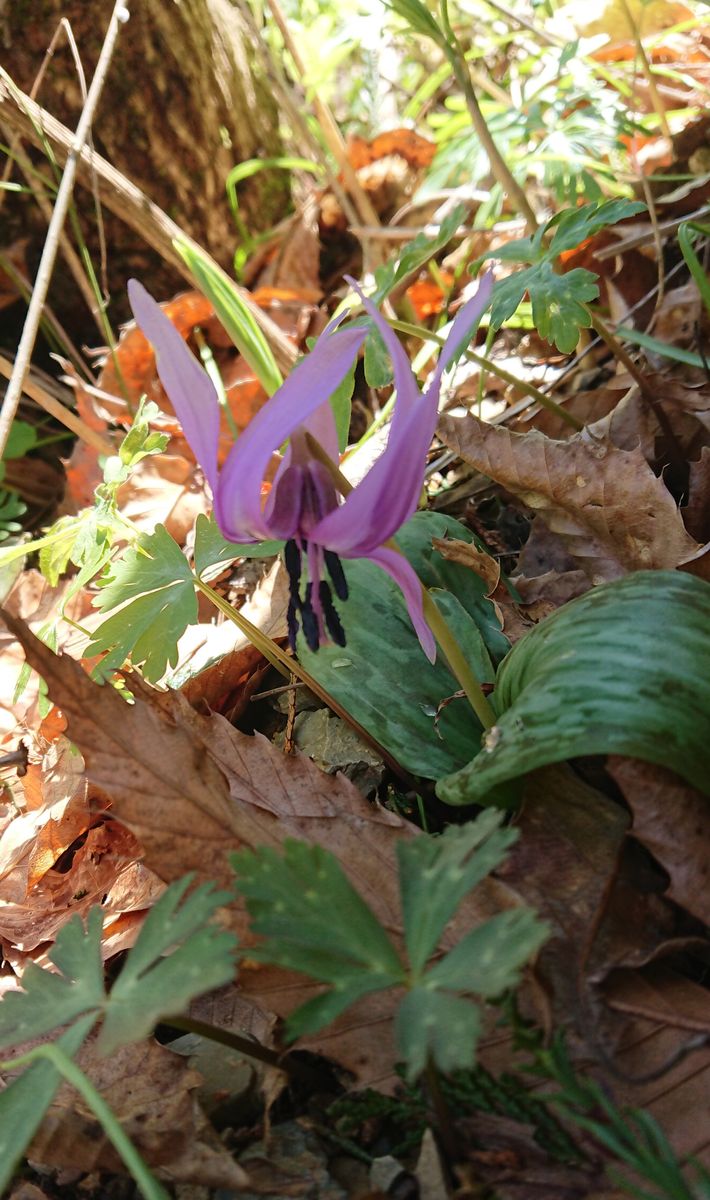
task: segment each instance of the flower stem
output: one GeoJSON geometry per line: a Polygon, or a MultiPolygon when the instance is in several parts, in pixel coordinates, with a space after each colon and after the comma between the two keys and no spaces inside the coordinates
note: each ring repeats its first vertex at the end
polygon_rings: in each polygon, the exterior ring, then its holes
{"type": "MultiPolygon", "coordinates": [[[[492,727],[496,720],[495,714],[452,631],[437,606],[429,590],[422,584],[423,605],[424,615],[432,631],[441,650],[445,656],[452,672],[464,691],[475,714],[485,730],[492,727]]],[[[390,548],[397,549],[395,542],[390,542],[390,548]]]]}
{"type": "MultiPolygon", "coordinates": [[[[526,394],[547,410],[554,413],[562,420],[577,431],[581,431],[585,424],[556,402],[549,396],[528,382],[517,377],[500,366],[493,360],[478,354],[468,348],[463,356],[480,366],[526,394]]],[[[394,329],[407,335],[430,341],[442,347],[446,340],[438,334],[418,325],[392,319],[390,323],[394,329]]],[[[361,440],[361,444],[370,432],[372,425],[361,440]]]]}

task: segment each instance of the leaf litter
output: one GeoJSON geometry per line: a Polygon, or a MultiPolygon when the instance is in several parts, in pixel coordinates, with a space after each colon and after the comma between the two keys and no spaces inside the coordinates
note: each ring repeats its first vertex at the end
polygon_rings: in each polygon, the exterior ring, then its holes
{"type": "MultiPolygon", "coordinates": [[[[134,670],[122,673],[123,695],[108,685],[99,690],[86,673],[110,645],[109,633],[96,635],[95,588],[81,588],[66,609],[80,631],[58,622],[66,586],[50,589],[34,572],[24,571],[7,602],[8,626],[47,685],[50,699],[39,694],[36,674],[19,701],[12,696],[21,658],[14,644],[3,657],[5,746],[27,748],[27,774],[9,779],[0,816],[0,937],[7,971],[1,989],[12,994],[31,963],[49,967],[52,944],[70,916],[102,906],[101,955],[109,960],[132,947],[165,886],[193,869],[198,879],[233,886],[226,851],[281,846],[292,837],[330,849],[397,944],[402,940],[394,866],[397,843],[417,837],[410,795],[397,813],[365,799],[343,776],[323,773],[340,763],[327,708],[296,717],[295,738],[319,765],[262,737],[258,692],[274,678],[264,657],[228,622],[216,623],[201,596],[179,639],[172,674],[159,671],[161,648],[147,650],[147,674],[173,691],[151,689],[134,670]],[[57,659],[15,617],[35,628],[57,621],[64,653],[57,659]],[[304,716],[318,728],[304,737],[304,716]]],[[[464,903],[441,948],[490,915],[532,903],[553,929],[518,994],[522,1008],[543,1028],[566,1027],[576,1067],[603,1081],[619,1104],[643,1105],[659,1120],[677,1153],[710,1162],[710,1141],[694,1116],[706,1109],[710,1086],[705,930],[707,925],[707,798],[661,766],[615,756],[532,772],[514,822],[521,835],[509,860],[464,903]]],[[[647,349],[644,379],[659,401],[652,410],[624,370],[571,393],[565,407],[587,427],[575,434],[557,414],[531,406],[518,420],[493,425],[457,407],[476,391],[466,383],[449,399],[457,415],[442,415],[439,436],[456,458],[447,486],[465,464],[488,480],[502,517],[514,511],[548,531],[530,540],[510,587],[506,576],[516,558],[514,539],[485,519],[488,549],[448,536],[433,541],[433,551],[479,575],[508,641],[515,642],[579,593],[650,568],[706,575],[708,380],[698,365],[673,364],[647,349]],[[658,410],[672,428],[688,476],[672,473],[658,410]]],[[[243,1190],[245,1173],[209,1125],[196,1100],[199,1078],[190,1063],[151,1041],[122,1048],[106,1061],[89,1040],[78,1059],[162,1179],[243,1190]]],[[[162,525],[176,563],[197,517],[210,511],[203,479],[156,377],[152,352],[136,329],[127,330],[117,350],[130,405],[109,359],[94,391],[77,389],[80,413],[93,428],[131,427],[131,410],[144,390],[160,403],[153,429],[171,432],[170,451],[141,461],[118,493],[120,512],[150,539],[162,525]]],[[[502,1197],[608,1197],[600,1159],[582,1177],[538,1151],[527,1124],[489,1111],[460,1123],[473,1146],[459,1180],[477,1190],[483,1180],[502,1197]]],[[[327,188],[286,237],[281,253],[263,273],[262,302],[302,350],[322,292],[317,241],[344,235],[347,219],[327,188]]],[[[292,971],[246,959],[234,984],[194,1001],[190,1010],[225,1028],[251,1029],[263,1046],[279,1046],[279,1022],[319,989],[292,971]]],[[[393,1091],[393,997],[377,994],[361,1000],[346,1017],[298,1044],[325,1057],[362,1084],[393,1091]]],[[[558,291],[577,302],[572,270],[595,270],[614,315],[626,322],[657,268],[648,255],[622,249],[614,260],[603,252],[645,227],[638,217],[571,249],[558,291]]],[[[350,158],[384,221],[411,197],[415,175],[430,166],[432,144],[407,130],[395,130],[370,144],[354,138],[350,158]]],[[[33,1160],[84,1172],[122,1170],[120,1160],[68,1087],[61,1088],[32,1147],[33,1160]]],[[[235,424],[243,430],[267,397],[254,374],[233,350],[208,301],[192,292],[163,305],[185,338],[202,330],[218,362],[235,424]]],[[[236,572],[226,566],[217,586],[262,630],[283,643],[287,600],[282,571],[255,569],[242,591],[236,572]]],[[[661,343],[692,351],[698,327],[698,292],[686,287],[667,293],[647,331],[661,343]]],[[[299,1155],[311,1173],[319,1170],[312,1143],[297,1151],[282,1122],[285,1158],[277,1165],[277,1139],[253,1150],[251,1183],[301,1194],[290,1170],[299,1155]]],[[[445,310],[454,275],[439,269],[434,281],[417,268],[396,278],[421,323],[445,310]]],[[[496,1029],[491,1014],[480,1058],[493,1072],[519,1070],[521,1058],[508,1029],[496,1029]]],[[[79,445],[67,469],[76,505],[90,504],[101,475],[95,453],[79,445]]],[[[424,1190],[447,1194],[426,1142],[415,1172],[424,1190]]],[[[226,908],[223,919],[249,945],[253,940],[243,902],[226,908]]],[[[479,254],[505,245],[510,234],[477,232],[479,254]]],[[[569,318],[549,330],[571,348],[569,318]]],[[[529,346],[548,356],[552,349],[531,333],[529,346]]],[[[129,651],[130,612],[120,628],[129,651]]],[[[223,423],[221,457],[232,439],[223,423]]],[[[111,590],[99,591],[112,618],[111,590]]],[[[295,712],[286,683],[283,709],[295,712]]]]}

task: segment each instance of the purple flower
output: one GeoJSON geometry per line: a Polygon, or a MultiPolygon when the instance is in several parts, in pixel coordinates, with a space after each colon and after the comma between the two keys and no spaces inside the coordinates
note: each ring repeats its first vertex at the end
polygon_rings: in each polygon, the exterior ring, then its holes
{"type": "Polygon", "coordinates": [[[310,453],[305,434],[311,434],[337,466],[338,458],[337,435],[329,398],[351,368],[368,330],[361,327],[338,328],[332,321],[311,350],[240,435],[220,471],[217,463],[220,411],[215,387],[159,306],[135,279],[128,283],[129,298],[137,323],[156,351],[158,374],[213,492],[216,520],[225,537],[240,544],[275,538],[285,540],[285,561],[290,580],[289,633],[293,644],[300,623],[307,643],[314,651],[327,636],[342,646],[346,638],[332,598],[347,600],[348,590],[340,559],[367,557],[386,571],[401,588],[415,629],[428,659],[435,660],[435,641],[423,615],[421,582],[403,555],[385,544],[415,512],[422,489],[427,455],[436,426],[441,377],[489,303],[493,276],[486,275],[477,292],[458,312],[428,388],[422,395],[405,352],[391,328],[371,302],[360,293],[364,307],[378,327],[392,360],[397,397],[386,448],[369,472],[342,502],[329,471],[310,453]],[[262,483],[273,455],[288,437],[290,441],[264,502],[262,483]],[[308,582],[301,588],[303,558],[307,562],[308,582]]]}

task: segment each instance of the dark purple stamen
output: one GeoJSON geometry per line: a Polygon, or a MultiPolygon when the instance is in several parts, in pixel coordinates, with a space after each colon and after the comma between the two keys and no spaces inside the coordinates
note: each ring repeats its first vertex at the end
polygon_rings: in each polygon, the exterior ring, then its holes
{"type": "Polygon", "coordinates": [[[295,540],[291,539],[286,542],[284,549],[284,558],[285,564],[289,578],[292,597],[298,595],[302,566],[302,559],[301,552],[295,540]]]}
{"type": "Polygon", "coordinates": [[[325,549],[324,554],[325,565],[331,580],[335,594],[340,600],[344,601],[348,599],[348,586],[340,559],[337,554],[332,551],[325,549]]]}
{"type": "Polygon", "coordinates": [[[345,633],[338,614],[333,604],[331,591],[330,587],[326,581],[321,581],[319,589],[319,595],[326,627],[334,643],[342,647],[346,645],[345,633]]]}
{"type": "Polygon", "coordinates": [[[314,652],[318,650],[320,642],[320,637],[317,617],[313,609],[312,600],[312,584],[308,583],[305,590],[305,596],[301,604],[301,615],[303,634],[309,649],[314,652]]]}
{"type": "MultiPolygon", "coordinates": [[[[287,622],[289,645],[295,653],[297,635],[300,626],[310,651],[316,652],[320,645],[322,625],[313,607],[313,581],[306,584],[304,599],[300,595],[303,555],[307,550],[307,541],[300,538],[300,544],[293,538],[286,542],[284,549],[284,559],[289,579],[290,597],[287,612],[287,622]]],[[[323,621],[330,637],[335,644],[343,647],[346,643],[345,633],[333,603],[331,586],[323,579],[317,587],[323,621]]],[[[339,599],[346,600],[348,595],[347,584],[339,558],[333,552],[324,550],[324,558],[335,592],[339,599]]]]}

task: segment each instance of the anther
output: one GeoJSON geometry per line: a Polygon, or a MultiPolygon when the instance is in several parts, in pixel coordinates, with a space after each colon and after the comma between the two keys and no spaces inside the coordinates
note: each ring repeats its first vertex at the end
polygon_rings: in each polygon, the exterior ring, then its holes
{"type": "Polygon", "coordinates": [[[326,627],[334,643],[342,647],[346,645],[345,633],[336,610],[333,604],[331,591],[330,587],[326,581],[321,581],[319,588],[320,600],[326,627]]]}
{"type": "Polygon", "coordinates": [[[331,580],[336,596],[343,601],[347,600],[349,592],[347,582],[340,559],[336,553],[330,550],[324,549],[324,556],[325,565],[331,580]]]}
{"type": "Polygon", "coordinates": [[[320,640],[318,621],[312,605],[312,585],[310,582],[306,587],[304,600],[301,603],[301,617],[303,634],[309,649],[315,653],[319,648],[320,640]]]}
{"type": "Polygon", "coordinates": [[[296,639],[299,626],[297,616],[297,603],[293,596],[292,596],[289,602],[287,612],[287,624],[289,645],[292,651],[296,654],[296,639]]]}
{"type": "Polygon", "coordinates": [[[284,549],[284,560],[289,578],[292,596],[297,596],[301,576],[302,564],[302,559],[301,552],[295,540],[291,539],[286,542],[284,549]]]}

